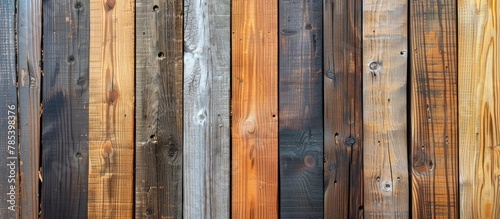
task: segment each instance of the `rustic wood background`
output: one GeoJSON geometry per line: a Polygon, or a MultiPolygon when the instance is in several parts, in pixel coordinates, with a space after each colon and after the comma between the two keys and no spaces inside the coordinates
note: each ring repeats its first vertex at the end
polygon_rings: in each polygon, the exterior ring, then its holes
{"type": "Polygon", "coordinates": [[[350,218],[500,218],[500,104],[500,32],[500,2],[464,0],[194,0],[0,0],[0,218],[350,218]]]}

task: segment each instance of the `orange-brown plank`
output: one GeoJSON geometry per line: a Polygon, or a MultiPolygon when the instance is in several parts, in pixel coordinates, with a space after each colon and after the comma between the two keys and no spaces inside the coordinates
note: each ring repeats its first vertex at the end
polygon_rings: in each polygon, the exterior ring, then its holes
{"type": "Polygon", "coordinates": [[[277,99],[278,85],[278,60],[277,27],[278,1],[254,0],[241,1],[236,0],[232,2],[232,108],[233,115],[232,124],[232,218],[278,218],[278,213],[278,103],[277,99]]]}

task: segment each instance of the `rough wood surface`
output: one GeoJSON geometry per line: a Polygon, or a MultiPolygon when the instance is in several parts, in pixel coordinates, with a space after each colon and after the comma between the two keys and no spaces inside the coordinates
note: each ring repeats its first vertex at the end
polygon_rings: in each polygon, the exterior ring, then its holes
{"type": "MultiPolygon", "coordinates": [[[[87,189],[88,167],[88,52],[89,40],[89,2],[75,0],[62,2],[52,0],[43,2],[43,49],[43,68],[44,72],[42,100],[43,104],[39,111],[29,112],[28,116],[36,116],[40,113],[42,114],[41,141],[42,158],[41,167],[41,218],[87,218],[87,189]]],[[[26,70],[21,66],[26,63],[21,63],[20,98],[24,98],[24,86],[34,86],[28,95],[36,95],[36,89],[36,75],[38,63],[31,63],[36,60],[29,60],[26,70]]],[[[29,104],[36,105],[36,96],[30,96],[31,100],[29,104]]],[[[31,36],[25,36],[29,39],[36,40],[31,36]]],[[[21,121],[23,128],[26,121],[21,121]]],[[[39,109],[36,106],[30,110],[39,109]]],[[[35,117],[32,122],[37,122],[35,117]]]]}
{"type": "Polygon", "coordinates": [[[460,217],[465,218],[500,218],[500,156],[499,149],[500,141],[498,125],[500,109],[498,105],[500,100],[498,94],[500,83],[499,71],[500,63],[500,48],[499,44],[500,36],[500,29],[498,25],[500,21],[500,4],[497,0],[487,1],[458,0],[458,42],[459,48],[458,59],[459,127],[459,142],[460,148],[459,152],[460,188],[460,217]]]}
{"type": "Polygon", "coordinates": [[[39,214],[39,183],[40,153],[40,128],[41,66],[41,57],[42,5],[42,1],[38,0],[17,0],[18,8],[17,38],[18,46],[18,64],[19,120],[19,135],[23,137],[19,139],[20,175],[20,191],[21,193],[19,218],[38,218],[39,214]]]}
{"type": "Polygon", "coordinates": [[[90,32],[89,91],[89,164],[88,195],[88,218],[133,218],[134,166],[134,32],[135,4],[134,0],[117,1],[113,0],[90,1],[90,20],[91,28],[90,32]]]}
{"type": "Polygon", "coordinates": [[[363,130],[364,196],[364,218],[409,218],[409,187],[407,145],[408,145],[407,132],[407,92],[407,6],[408,2],[403,0],[365,0],[363,6],[363,130]]]}
{"type": "Polygon", "coordinates": [[[325,160],[324,167],[325,189],[324,193],[325,197],[324,207],[325,211],[325,218],[358,218],[363,216],[363,179],[362,116],[362,94],[362,80],[363,76],[362,57],[362,41],[361,30],[362,0],[346,0],[338,1],[326,0],[324,4],[325,47],[324,52],[324,96],[325,160]]]}
{"type": "Polygon", "coordinates": [[[182,218],[182,149],[183,118],[182,112],[183,66],[182,62],[183,42],[183,14],[182,1],[176,0],[159,1],[139,0],[136,3],[136,75],[136,157],[135,168],[136,172],[135,179],[135,214],[136,218],[182,218]]]}
{"type": "Polygon", "coordinates": [[[277,218],[279,213],[278,204],[278,103],[277,97],[278,89],[278,50],[278,1],[254,0],[241,1],[233,0],[232,5],[232,144],[232,218],[277,218]]]}
{"type": "Polygon", "coordinates": [[[457,56],[456,1],[446,0],[444,1],[410,1],[410,21],[412,66],[411,79],[411,111],[412,141],[411,150],[412,190],[412,218],[458,218],[458,141],[457,56]]]}
{"type": "Polygon", "coordinates": [[[280,181],[280,217],[287,218],[323,218],[323,133],[322,56],[323,47],[322,4],[321,0],[308,1],[296,0],[289,1],[285,0],[279,0],[279,119],[280,181]]]}
{"type": "Polygon", "coordinates": [[[230,70],[230,0],[185,0],[184,5],[184,16],[185,20],[184,31],[184,162],[184,184],[183,217],[188,218],[230,218],[230,201],[229,197],[230,191],[230,144],[229,140],[230,130],[229,124],[230,70]]]}
{"type": "Polygon", "coordinates": [[[0,0],[0,108],[0,188],[1,198],[0,205],[0,216],[3,218],[17,218],[19,211],[19,182],[18,145],[17,118],[18,118],[16,82],[16,71],[15,30],[15,14],[16,6],[14,0],[0,0]]]}

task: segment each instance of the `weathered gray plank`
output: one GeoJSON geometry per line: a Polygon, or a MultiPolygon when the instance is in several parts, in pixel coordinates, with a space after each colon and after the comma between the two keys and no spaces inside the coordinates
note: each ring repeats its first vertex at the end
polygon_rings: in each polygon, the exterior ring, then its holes
{"type": "Polygon", "coordinates": [[[136,7],[136,158],[135,165],[136,169],[135,214],[136,218],[182,218],[182,136],[183,132],[182,105],[182,96],[183,66],[182,62],[183,42],[182,34],[183,14],[182,1],[178,0],[159,1],[155,0],[136,0],[136,7]]]}
{"type": "Polygon", "coordinates": [[[43,73],[44,71],[42,98],[43,105],[41,139],[42,160],[41,213],[42,218],[87,218],[88,164],[88,119],[89,49],[89,0],[76,0],[64,1],[48,0],[43,2],[43,73]]]}
{"type": "Polygon", "coordinates": [[[18,111],[17,106],[16,75],[15,32],[15,0],[1,0],[0,3],[0,146],[0,193],[2,198],[0,201],[0,216],[3,218],[16,218],[19,210],[18,205],[19,201],[18,148],[17,116],[18,111]]]}
{"type": "Polygon", "coordinates": [[[322,89],[323,77],[323,43],[322,0],[307,1],[299,0],[279,0],[279,7],[279,133],[280,167],[280,215],[284,218],[323,218],[323,93],[322,89]]]}
{"type": "Polygon", "coordinates": [[[229,179],[230,134],[229,119],[230,64],[230,0],[185,0],[184,5],[185,26],[184,33],[184,167],[184,218],[229,218],[229,196],[230,192],[229,179]]]}
{"type": "Polygon", "coordinates": [[[19,144],[20,150],[19,154],[20,160],[20,210],[19,214],[20,218],[37,218],[39,215],[39,187],[40,145],[40,117],[41,67],[41,32],[42,0],[19,0],[18,2],[18,53],[17,55],[18,59],[19,115],[19,129],[20,135],[19,144]]]}

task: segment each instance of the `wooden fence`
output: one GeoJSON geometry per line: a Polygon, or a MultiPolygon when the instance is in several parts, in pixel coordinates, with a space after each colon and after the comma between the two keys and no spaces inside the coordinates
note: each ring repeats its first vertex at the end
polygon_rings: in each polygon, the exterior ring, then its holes
{"type": "Polygon", "coordinates": [[[500,218],[500,61],[500,1],[463,0],[70,0],[0,0],[0,204],[0,218],[374,218],[500,218]]]}

